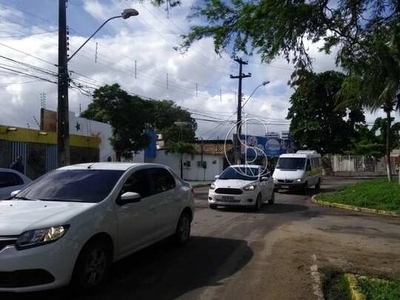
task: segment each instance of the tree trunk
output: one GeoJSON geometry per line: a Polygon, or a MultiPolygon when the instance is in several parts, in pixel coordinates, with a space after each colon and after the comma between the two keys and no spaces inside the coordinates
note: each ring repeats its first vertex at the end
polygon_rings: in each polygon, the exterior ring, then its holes
{"type": "Polygon", "coordinates": [[[388,181],[390,182],[392,181],[391,166],[390,154],[391,150],[391,113],[389,109],[387,109],[386,112],[387,117],[386,128],[386,149],[387,167],[387,171],[388,181]]]}

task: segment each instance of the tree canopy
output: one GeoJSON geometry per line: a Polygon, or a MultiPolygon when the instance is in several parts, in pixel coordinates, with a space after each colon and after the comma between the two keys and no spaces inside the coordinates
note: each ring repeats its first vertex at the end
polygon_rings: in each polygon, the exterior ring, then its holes
{"type": "Polygon", "coordinates": [[[122,90],[118,84],[110,85],[106,85],[94,91],[93,96],[93,101],[81,115],[82,117],[110,124],[112,127],[112,136],[110,140],[118,160],[122,157],[126,158],[130,158],[133,152],[140,151],[149,145],[150,139],[145,132],[146,129],[154,129],[156,132],[164,134],[163,138],[167,144],[182,141],[189,141],[194,140],[197,124],[195,120],[191,118],[190,113],[178,106],[172,101],[167,101],[145,100],[137,96],[129,95],[126,91],[122,90]],[[180,126],[183,121],[185,126],[180,126]]]}
{"type": "Polygon", "coordinates": [[[355,125],[365,121],[364,115],[359,106],[337,108],[335,96],[340,89],[345,76],[341,73],[333,71],[329,71],[320,74],[310,73],[303,75],[302,79],[295,82],[296,91],[291,97],[290,102],[291,106],[286,119],[291,119],[290,132],[297,145],[301,147],[306,145],[307,148],[317,150],[322,153],[340,154],[352,147],[351,139],[356,136],[355,125]]]}

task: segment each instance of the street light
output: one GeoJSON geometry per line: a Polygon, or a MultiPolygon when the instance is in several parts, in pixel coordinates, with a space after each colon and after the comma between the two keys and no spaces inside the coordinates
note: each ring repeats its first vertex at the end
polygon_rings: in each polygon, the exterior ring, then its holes
{"type": "Polygon", "coordinates": [[[240,164],[241,158],[241,137],[240,139],[241,133],[241,127],[242,123],[241,112],[244,107],[255,92],[259,87],[264,86],[270,83],[269,81],[264,81],[254,89],[243,105],[240,105],[240,102],[238,102],[238,120],[236,124],[236,137],[237,135],[236,141],[235,139],[236,145],[234,146],[235,152],[235,157],[236,163],[240,164]]]}
{"type": "Polygon", "coordinates": [[[109,18],[69,57],[67,53],[68,50],[66,18],[66,12],[67,0],[59,0],[59,44],[58,48],[59,52],[58,59],[58,106],[57,110],[58,118],[57,134],[58,156],[58,166],[70,165],[70,153],[69,130],[69,113],[68,88],[69,82],[68,67],[68,63],[93,36],[107,23],[111,20],[118,18],[128,19],[129,17],[139,15],[138,11],[132,8],[126,9],[120,15],[109,18]]]}
{"type": "Polygon", "coordinates": [[[270,83],[270,81],[265,81],[263,82],[255,88],[248,98],[242,106],[243,109],[244,107],[249,100],[255,92],[259,87],[264,86],[270,83]]]}

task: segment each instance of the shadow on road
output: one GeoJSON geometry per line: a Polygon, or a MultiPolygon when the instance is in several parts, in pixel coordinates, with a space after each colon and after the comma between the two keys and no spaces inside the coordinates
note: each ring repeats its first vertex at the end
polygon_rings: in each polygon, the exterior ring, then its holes
{"type": "Polygon", "coordinates": [[[175,299],[191,291],[207,286],[216,286],[221,285],[220,281],[237,272],[249,262],[253,255],[252,250],[248,247],[247,242],[240,240],[193,236],[187,246],[178,248],[174,246],[167,240],[140,251],[115,264],[107,284],[98,291],[89,295],[73,292],[69,289],[56,290],[37,293],[15,294],[0,294],[0,299],[4,300],[9,299],[17,300],[32,299],[55,299],[59,300],[66,299],[110,299],[114,300],[125,299],[157,299],[170,300],[175,299]],[[223,265],[232,256],[233,265],[223,265]]]}
{"type": "Polygon", "coordinates": [[[220,207],[217,209],[221,211],[234,212],[249,212],[267,214],[274,214],[291,213],[303,211],[310,209],[305,205],[296,204],[284,203],[276,203],[272,205],[265,204],[260,211],[254,211],[254,208],[250,207],[238,207],[240,206],[234,207],[220,207]]]}

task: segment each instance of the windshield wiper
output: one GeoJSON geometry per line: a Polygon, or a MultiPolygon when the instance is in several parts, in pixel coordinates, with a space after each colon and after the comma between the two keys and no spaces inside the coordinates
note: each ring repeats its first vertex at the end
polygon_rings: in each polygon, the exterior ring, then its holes
{"type": "Polygon", "coordinates": [[[26,200],[34,200],[23,196],[15,196],[12,198],[11,199],[26,200]]]}

